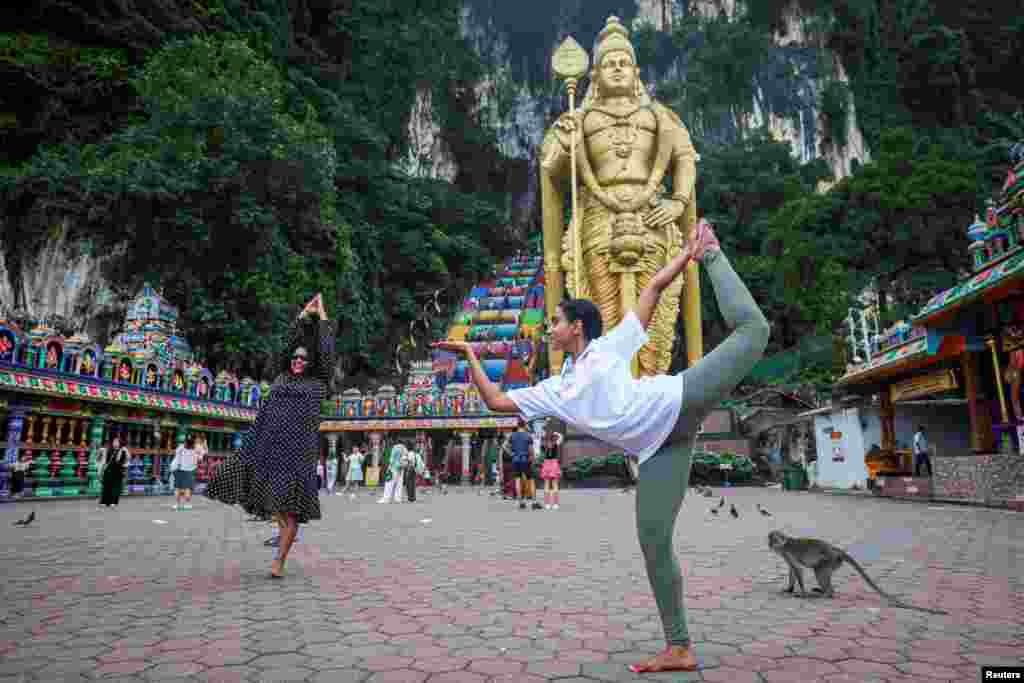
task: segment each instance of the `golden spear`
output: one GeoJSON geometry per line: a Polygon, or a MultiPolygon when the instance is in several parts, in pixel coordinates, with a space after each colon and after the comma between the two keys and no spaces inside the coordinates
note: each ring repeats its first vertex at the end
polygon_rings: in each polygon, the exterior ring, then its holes
{"type": "MultiPolygon", "coordinates": [[[[586,74],[589,63],[589,55],[571,36],[567,36],[552,55],[552,68],[557,77],[564,80],[569,99],[569,113],[575,114],[575,99],[576,87],[580,78],[586,74]]],[[[570,134],[571,203],[571,228],[573,235],[574,297],[580,297],[582,290],[582,253],[580,229],[578,214],[576,150],[576,138],[577,132],[575,124],[570,134]]]]}

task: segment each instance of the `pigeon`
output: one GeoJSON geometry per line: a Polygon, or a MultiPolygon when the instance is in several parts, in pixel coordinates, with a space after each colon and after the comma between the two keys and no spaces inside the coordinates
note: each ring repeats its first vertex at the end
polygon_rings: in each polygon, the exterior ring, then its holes
{"type": "Polygon", "coordinates": [[[13,525],[18,526],[26,527],[32,523],[35,519],[35,512],[31,511],[27,517],[21,520],[14,522],[13,525]]]}
{"type": "Polygon", "coordinates": [[[718,509],[714,508],[711,508],[710,511],[712,514],[717,515],[718,515],[718,509]]]}
{"type": "Polygon", "coordinates": [[[734,505],[730,505],[730,514],[735,518],[739,518],[739,514],[734,505]]]}
{"type": "Polygon", "coordinates": [[[757,508],[760,513],[764,516],[772,516],[771,513],[764,508],[759,505],[761,504],[757,504],[757,508]]]}
{"type": "Polygon", "coordinates": [[[724,497],[722,497],[718,506],[719,509],[725,505],[725,501],[724,497]]]}

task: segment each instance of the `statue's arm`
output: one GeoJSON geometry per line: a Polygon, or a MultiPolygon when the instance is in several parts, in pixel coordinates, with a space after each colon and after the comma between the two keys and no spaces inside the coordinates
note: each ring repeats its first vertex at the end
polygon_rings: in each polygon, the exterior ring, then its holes
{"type": "Polygon", "coordinates": [[[542,143],[540,158],[542,171],[546,172],[551,178],[561,181],[569,177],[570,173],[569,135],[552,125],[548,130],[542,143]]]}
{"type": "Polygon", "coordinates": [[[672,147],[672,170],[673,190],[671,198],[682,201],[687,205],[693,200],[696,180],[696,163],[699,157],[693,145],[689,132],[678,117],[665,107],[664,111],[672,125],[669,137],[672,147]]]}

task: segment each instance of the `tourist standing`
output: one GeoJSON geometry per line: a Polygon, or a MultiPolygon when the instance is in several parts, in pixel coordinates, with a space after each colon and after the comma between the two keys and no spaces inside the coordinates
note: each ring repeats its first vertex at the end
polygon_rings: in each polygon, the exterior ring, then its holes
{"type": "Polygon", "coordinates": [[[924,425],[919,425],[918,430],[913,437],[914,476],[920,476],[921,469],[927,468],[928,477],[932,477],[932,468],[930,460],[930,445],[926,437],[924,425]]]}
{"type": "Polygon", "coordinates": [[[540,505],[534,500],[530,490],[532,478],[533,437],[527,432],[525,420],[520,419],[517,424],[517,430],[510,436],[509,445],[514,476],[515,497],[520,500],[519,509],[527,509],[526,499],[531,499],[534,509],[540,509],[540,505]]]}
{"type": "Polygon", "coordinates": [[[405,482],[405,493],[407,502],[416,502],[416,497],[417,477],[423,474],[425,470],[425,464],[420,454],[417,450],[407,449],[408,458],[404,476],[405,482]]]}
{"type": "Polygon", "coordinates": [[[321,519],[315,464],[319,458],[319,422],[321,403],[328,394],[335,353],[335,330],[324,309],[321,295],[317,294],[303,309],[290,327],[284,351],[277,362],[281,370],[251,429],[244,435],[241,449],[227,460],[212,479],[207,490],[208,497],[229,504],[240,504],[249,514],[276,522],[280,530],[280,550],[271,564],[270,578],[280,579],[300,524],[321,519]]]}
{"type": "Polygon", "coordinates": [[[124,482],[125,468],[130,458],[129,450],[121,445],[119,438],[115,437],[107,450],[106,464],[103,475],[101,493],[99,504],[109,507],[118,505],[124,482]]]}
{"type": "Polygon", "coordinates": [[[326,464],[327,486],[327,495],[335,495],[335,489],[337,478],[339,465],[338,464],[338,458],[336,455],[329,456],[326,464]]]}
{"type": "Polygon", "coordinates": [[[174,483],[176,499],[175,510],[192,509],[191,501],[192,491],[194,487],[195,473],[199,458],[195,446],[195,437],[191,434],[186,437],[185,442],[176,449],[175,455],[169,466],[171,472],[174,479],[174,483]]]}
{"type": "Polygon", "coordinates": [[[556,432],[547,435],[543,462],[540,474],[541,478],[544,483],[544,508],[558,510],[559,506],[559,487],[562,474],[560,466],[560,445],[561,434],[556,432]]]}
{"type": "Polygon", "coordinates": [[[404,470],[403,463],[403,458],[405,454],[405,447],[400,443],[395,443],[391,448],[388,464],[387,475],[388,479],[384,487],[384,492],[378,503],[384,504],[394,502],[401,502],[402,498],[402,486],[404,470]]]}
{"type": "MultiPolygon", "coordinates": [[[[625,313],[621,323],[604,336],[600,310],[588,299],[563,300],[550,333],[552,347],[568,353],[560,373],[534,386],[505,392],[488,378],[471,346],[467,342],[446,341],[434,343],[433,347],[465,354],[474,382],[489,409],[499,412],[518,412],[528,419],[555,417],[590,435],[637,455],[640,464],[636,503],[637,532],[651,586],[662,621],[667,647],[661,654],[629,668],[635,672],[696,670],[697,665],[687,628],[682,575],[673,545],[674,526],[688,485],[693,445],[702,421],[754,367],[767,345],[770,329],[765,317],[723,254],[709,223],[702,220],[691,243],[652,277],[640,293],[635,309],[625,313]],[[709,354],[679,374],[637,378],[632,376],[631,361],[649,340],[646,331],[663,291],[681,274],[691,257],[702,262],[713,286],[718,307],[733,333],[709,354]]],[[[666,218],[664,207],[651,210],[652,221],[666,218]]]]}
{"type": "MultiPolygon", "coordinates": [[[[359,448],[355,447],[349,457],[347,463],[347,474],[346,481],[343,493],[348,492],[350,487],[358,488],[363,479],[363,465],[364,457],[359,448]]],[[[355,499],[356,495],[355,490],[350,493],[350,499],[355,499]]]]}
{"type": "Polygon", "coordinates": [[[11,466],[12,471],[11,486],[11,490],[12,496],[19,497],[23,494],[26,477],[26,473],[29,466],[26,454],[19,454],[18,458],[11,466]]]}

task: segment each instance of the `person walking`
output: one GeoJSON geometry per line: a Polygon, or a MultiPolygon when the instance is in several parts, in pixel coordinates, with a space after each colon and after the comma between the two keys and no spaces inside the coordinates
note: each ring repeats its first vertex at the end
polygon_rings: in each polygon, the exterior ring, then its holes
{"type": "Polygon", "coordinates": [[[126,447],[121,446],[119,438],[115,437],[108,449],[102,482],[101,493],[99,504],[109,508],[118,505],[124,482],[125,468],[130,458],[130,453],[126,447]]]}
{"type": "Polygon", "coordinates": [[[402,487],[404,471],[403,458],[405,454],[405,448],[402,443],[397,442],[391,447],[387,473],[388,478],[384,488],[384,492],[378,503],[384,504],[402,501],[402,487]]]}
{"type": "Polygon", "coordinates": [[[926,437],[924,425],[919,425],[917,431],[913,436],[914,476],[921,476],[920,472],[922,468],[927,468],[927,476],[932,478],[932,466],[930,460],[930,445],[926,437]]]}
{"type": "Polygon", "coordinates": [[[174,458],[168,466],[174,478],[174,483],[176,499],[175,510],[192,509],[191,499],[195,478],[195,472],[199,459],[194,435],[189,434],[182,445],[177,447],[174,458]]]}
{"type": "Polygon", "coordinates": [[[561,302],[550,332],[552,347],[568,353],[560,373],[530,387],[505,392],[488,378],[471,346],[467,342],[445,341],[433,343],[433,347],[465,354],[474,381],[486,405],[495,412],[517,412],[528,420],[554,416],[579,430],[638,456],[639,480],[636,495],[637,533],[667,642],[666,649],[657,656],[629,667],[633,672],[692,671],[698,667],[687,628],[682,575],[673,545],[674,527],[688,484],[693,448],[700,423],[750,371],[763,354],[771,331],[766,319],[724,255],[709,223],[702,219],[690,244],[656,273],[643,287],[634,310],[625,312],[621,323],[604,336],[601,312],[591,300],[573,299],[561,302]],[[649,339],[646,331],[662,293],[681,273],[691,257],[701,262],[712,284],[719,309],[732,332],[716,349],[679,374],[634,378],[630,362],[649,339]]]}
{"type": "Polygon", "coordinates": [[[298,533],[299,526],[321,518],[315,466],[319,457],[319,420],[321,403],[328,394],[335,356],[335,329],[324,308],[321,294],[317,294],[305,306],[289,328],[286,345],[278,361],[280,371],[251,429],[244,434],[240,450],[228,458],[213,477],[207,490],[207,497],[230,505],[240,504],[246,512],[259,518],[274,520],[280,529],[280,547],[271,564],[270,578],[281,580],[289,553],[298,533]]]}
{"type": "Polygon", "coordinates": [[[547,435],[543,462],[540,474],[541,478],[544,483],[544,508],[558,510],[559,506],[559,489],[561,475],[559,447],[561,434],[554,432],[547,435]]]}
{"type": "MultiPolygon", "coordinates": [[[[348,458],[347,465],[347,474],[345,486],[342,493],[349,492],[350,487],[358,488],[363,479],[363,465],[364,457],[359,447],[355,447],[348,458]]],[[[349,494],[351,499],[355,499],[357,494],[353,491],[349,494]]]]}

